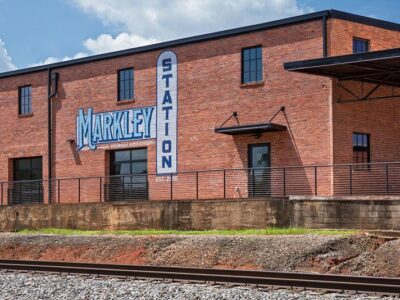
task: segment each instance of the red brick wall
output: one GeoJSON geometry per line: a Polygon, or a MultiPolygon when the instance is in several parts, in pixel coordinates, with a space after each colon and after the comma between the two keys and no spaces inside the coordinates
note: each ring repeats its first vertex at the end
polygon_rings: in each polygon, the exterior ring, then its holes
{"type": "MultiPolygon", "coordinates": [[[[385,99],[365,101],[347,102],[355,97],[346,92],[338,86],[335,81],[333,91],[334,95],[333,102],[333,153],[334,151],[333,163],[352,163],[352,132],[371,133],[371,162],[394,161],[400,159],[400,141],[398,137],[400,136],[400,106],[397,99],[385,99]]],[[[400,42],[400,32],[392,31],[388,30],[342,20],[332,19],[333,30],[330,31],[331,42],[331,53],[335,55],[347,54],[352,53],[352,37],[354,36],[370,40],[370,46],[372,51],[394,48],[398,47],[400,42]]],[[[357,82],[346,82],[345,86],[361,97],[361,83],[357,82]]],[[[393,89],[386,87],[381,87],[370,97],[378,97],[391,94],[393,89]]],[[[364,95],[374,87],[374,85],[368,84],[364,84],[364,95]]],[[[400,89],[394,89],[394,94],[400,94],[400,89]]]]}
{"type": "MultiPolygon", "coordinates": [[[[399,160],[398,150],[400,146],[398,139],[400,127],[397,120],[400,110],[395,100],[381,100],[365,102],[336,103],[343,95],[339,93],[336,83],[332,84],[329,78],[283,71],[283,62],[322,57],[322,35],[320,20],[243,35],[172,48],[178,55],[179,101],[178,124],[178,171],[186,171],[248,167],[248,143],[270,143],[272,167],[351,162],[352,154],[351,134],[355,131],[371,133],[372,161],[399,160]],[[273,122],[288,126],[288,131],[265,134],[258,138],[251,135],[233,136],[217,134],[213,131],[235,110],[241,125],[265,122],[282,106],[286,106],[286,119],[281,112],[273,122]],[[241,48],[255,45],[263,45],[263,83],[258,85],[241,86],[241,48]]],[[[155,173],[155,140],[140,141],[99,145],[96,151],[84,150],[79,152],[66,140],[75,139],[75,117],[78,109],[92,107],[97,112],[155,105],[156,93],[156,61],[160,51],[144,53],[58,69],[60,76],[59,92],[53,103],[54,145],[54,177],[104,176],[108,174],[108,150],[124,148],[148,147],[148,173],[155,173]],[[135,102],[117,103],[117,69],[135,67],[135,102]]],[[[43,177],[47,179],[47,72],[39,72],[31,74],[0,79],[0,117],[3,122],[0,138],[2,149],[0,156],[0,180],[11,180],[10,159],[20,157],[43,156],[43,177]],[[33,116],[18,118],[18,86],[32,84],[33,116]]],[[[352,53],[352,36],[370,39],[372,50],[397,47],[400,33],[332,18],[328,23],[329,53],[335,55],[352,53]]],[[[223,182],[220,172],[199,175],[199,197],[220,198],[223,182]]],[[[306,194],[314,191],[314,170],[290,169],[287,184],[288,192],[300,184],[306,194]]],[[[248,181],[242,173],[233,171],[227,175],[226,197],[246,197],[248,181]]],[[[194,186],[197,179],[193,173],[179,176],[173,182],[176,198],[195,197],[196,193],[194,186]]],[[[168,199],[170,191],[170,183],[150,176],[149,181],[151,198],[168,199]]],[[[86,179],[82,184],[81,201],[94,201],[100,198],[99,190],[100,182],[94,179],[86,179]]],[[[61,181],[60,190],[64,197],[61,202],[78,200],[77,181],[61,181]],[[71,196],[65,197],[66,189],[70,190],[71,196]]],[[[333,170],[327,169],[317,176],[321,183],[318,193],[331,193],[330,180],[333,170]]],[[[282,172],[274,171],[275,185],[270,188],[278,192],[282,183],[282,172]]],[[[235,124],[232,120],[227,126],[235,124]]]]}
{"type": "MultiPolygon", "coordinates": [[[[319,57],[322,53],[321,20],[259,32],[173,48],[178,56],[179,94],[178,171],[203,169],[247,167],[247,143],[270,142],[272,149],[272,165],[294,165],[330,162],[330,147],[313,147],[316,138],[325,145],[329,144],[329,100],[330,83],[328,79],[316,77],[305,82],[307,76],[283,71],[282,62],[319,57]],[[233,111],[237,111],[241,124],[266,122],[282,105],[286,106],[286,111],[291,130],[291,135],[287,132],[266,134],[258,139],[251,136],[233,137],[214,133],[214,128],[220,125],[233,111]],[[264,85],[243,87],[240,83],[241,49],[246,46],[263,45],[264,85]]],[[[54,177],[96,176],[104,175],[107,168],[105,161],[105,151],[110,149],[148,146],[149,173],[155,173],[155,140],[103,145],[95,151],[86,150],[78,152],[66,140],[75,138],[75,118],[78,108],[93,107],[95,112],[155,105],[156,91],[155,81],[156,73],[156,60],[160,51],[145,53],[63,68],[55,71],[60,73],[59,95],[54,101],[54,177]],[[117,70],[131,66],[135,68],[135,103],[117,104],[117,70]]],[[[0,156],[1,171],[0,177],[3,181],[8,179],[7,159],[24,156],[43,155],[44,173],[46,177],[47,147],[46,90],[47,76],[46,72],[1,79],[0,98],[2,105],[0,116],[6,125],[0,134],[3,150],[0,156]],[[18,85],[33,84],[33,116],[26,118],[18,118],[18,85]]],[[[281,114],[273,122],[286,125],[286,121],[281,114]]]]}
{"type": "Polygon", "coordinates": [[[400,47],[399,46],[400,42],[400,32],[390,30],[381,28],[348,21],[339,19],[330,19],[328,29],[329,49],[329,56],[352,54],[352,41],[354,37],[370,40],[370,51],[374,51],[400,47]]]}

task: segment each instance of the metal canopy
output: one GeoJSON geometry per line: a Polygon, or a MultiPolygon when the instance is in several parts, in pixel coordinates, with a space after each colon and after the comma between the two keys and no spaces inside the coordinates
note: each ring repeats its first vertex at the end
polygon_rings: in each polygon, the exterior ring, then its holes
{"type": "Polygon", "coordinates": [[[386,85],[400,87],[400,48],[378,51],[338,56],[316,59],[283,63],[285,70],[317,75],[334,77],[342,81],[355,80],[365,82],[374,83],[378,85],[386,85]]]}
{"type": "Polygon", "coordinates": [[[262,124],[244,125],[239,126],[225,127],[215,128],[215,132],[218,133],[231,135],[244,134],[260,134],[264,132],[269,132],[282,131],[286,130],[286,126],[273,123],[266,123],[262,124]]]}

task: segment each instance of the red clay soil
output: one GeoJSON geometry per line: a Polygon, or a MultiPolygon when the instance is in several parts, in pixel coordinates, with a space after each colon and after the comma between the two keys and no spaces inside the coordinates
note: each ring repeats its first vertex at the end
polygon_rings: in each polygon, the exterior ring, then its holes
{"type": "Polygon", "coordinates": [[[299,236],[178,236],[83,236],[25,235],[5,233],[0,235],[0,258],[82,262],[161,265],[168,265],[213,268],[236,269],[247,269],[353,274],[384,276],[400,276],[400,240],[367,235],[355,235],[346,237],[305,235],[299,236]]]}

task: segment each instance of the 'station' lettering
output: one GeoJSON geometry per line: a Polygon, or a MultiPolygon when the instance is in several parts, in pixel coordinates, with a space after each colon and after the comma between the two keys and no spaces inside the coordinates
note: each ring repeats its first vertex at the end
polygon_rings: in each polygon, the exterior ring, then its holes
{"type": "Polygon", "coordinates": [[[157,63],[157,155],[157,174],[160,174],[177,173],[177,58],[174,52],[170,51],[164,51],[159,57],[157,63]]]}
{"type": "Polygon", "coordinates": [[[86,114],[83,109],[79,109],[77,119],[77,148],[79,150],[86,146],[91,150],[95,150],[97,144],[114,142],[155,138],[156,134],[155,129],[155,118],[153,118],[155,107],[146,107],[142,108],[99,113],[93,113],[93,108],[88,108],[86,114]]]}

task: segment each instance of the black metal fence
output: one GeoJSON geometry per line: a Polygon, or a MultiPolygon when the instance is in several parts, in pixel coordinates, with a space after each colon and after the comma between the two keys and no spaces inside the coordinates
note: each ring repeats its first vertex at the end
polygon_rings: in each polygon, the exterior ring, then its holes
{"type": "Polygon", "coordinates": [[[165,176],[160,176],[153,174],[134,174],[119,176],[68,178],[61,178],[50,180],[0,182],[0,205],[55,203],[81,203],[158,200],[232,199],[239,198],[254,198],[271,196],[280,197],[301,195],[334,196],[342,196],[361,195],[365,196],[382,195],[400,195],[400,162],[357,164],[318,166],[296,166],[273,168],[233,169],[182,172],[165,176]]]}

